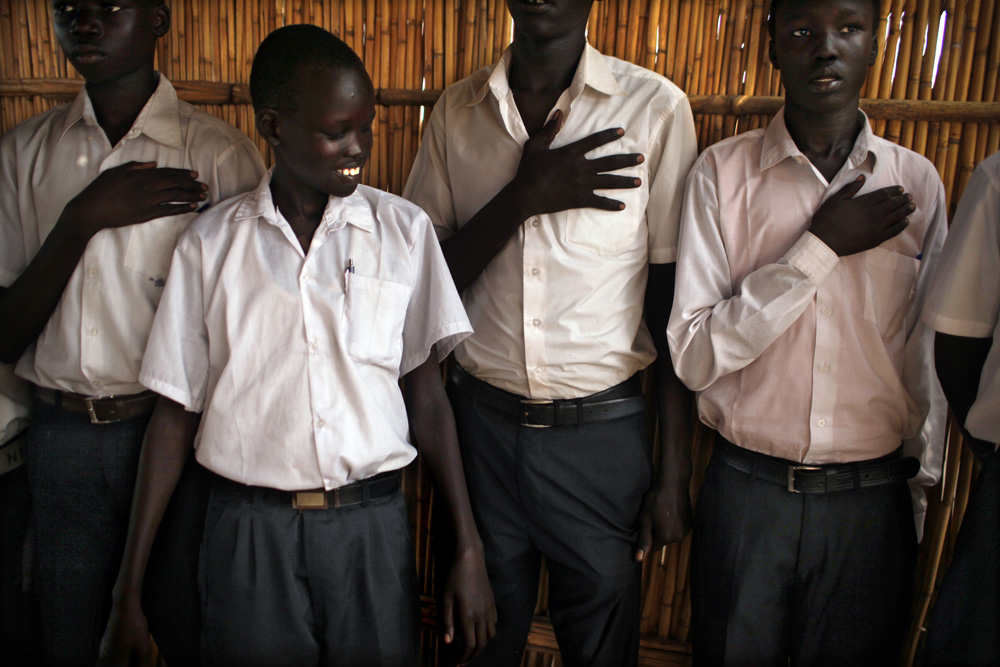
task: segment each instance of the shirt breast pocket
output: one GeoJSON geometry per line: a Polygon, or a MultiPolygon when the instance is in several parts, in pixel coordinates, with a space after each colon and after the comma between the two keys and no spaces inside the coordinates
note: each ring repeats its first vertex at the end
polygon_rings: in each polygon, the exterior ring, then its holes
{"type": "Polygon", "coordinates": [[[632,169],[610,172],[615,175],[639,177],[643,184],[636,188],[595,191],[598,195],[624,203],[627,208],[619,211],[609,211],[593,208],[573,209],[566,212],[566,241],[571,245],[593,254],[601,256],[616,255],[638,243],[638,235],[646,233],[643,225],[645,206],[648,198],[646,166],[642,164],[632,169]]]}
{"type": "Polygon", "coordinates": [[[345,312],[345,324],[347,351],[351,358],[361,363],[381,366],[390,369],[398,369],[401,360],[403,341],[403,326],[412,288],[406,285],[348,273],[345,312]]]}
{"type": "Polygon", "coordinates": [[[198,213],[180,215],[158,218],[132,227],[124,260],[125,267],[143,276],[151,287],[163,287],[167,278],[174,249],[179,236],[198,213]]]}
{"type": "Polygon", "coordinates": [[[865,254],[866,281],[865,320],[877,327],[883,339],[889,339],[896,335],[904,324],[906,315],[915,293],[920,260],[903,254],[876,247],[865,254]]]}

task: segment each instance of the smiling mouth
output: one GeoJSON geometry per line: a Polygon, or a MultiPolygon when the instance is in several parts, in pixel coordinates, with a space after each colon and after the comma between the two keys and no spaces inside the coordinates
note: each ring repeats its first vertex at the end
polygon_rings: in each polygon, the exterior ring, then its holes
{"type": "Polygon", "coordinates": [[[359,176],[362,170],[360,166],[356,167],[336,170],[339,175],[350,177],[355,177],[359,176]]]}
{"type": "Polygon", "coordinates": [[[811,87],[822,90],[832,89],[838,87],[842,81],[840,77],[829,75],[823,75],[825,76],[820,76],[810,79],[809,83],[811,87]]]}

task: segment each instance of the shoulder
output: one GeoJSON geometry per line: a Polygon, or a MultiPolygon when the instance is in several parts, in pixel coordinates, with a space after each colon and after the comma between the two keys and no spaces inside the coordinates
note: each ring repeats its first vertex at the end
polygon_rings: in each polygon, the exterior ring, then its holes
{"type": "Polygon", "coordinates": [[[426,236],[432,228],[432,223],[428,215],[417,205],[401,197],[373,187],[363,185],[359,185],[356,193],[368,203],[375,221],[384,235],[388,233],[397,233],[401,235],[409,248],[413,248],[414,243],[426,236]]]}
{"type": "Polygon", "coordinates": [[[222,119],[201,110],[184,101],[178,100],[178,112],[182,127],[185,131],[186,138],[185,143],[193,150],[199,151],[203,150],[215,153],[224,153],[235,147],[251,148],[256,151],[256,147],[245,133],[222,119]]]}
{"type": "Polygon", "coordinates": [[[231,197],[215,204],[196,216],[186,228],[179,239],[178,246],[187,249],[194,247],[205,248],[212,253],[212,249],[228,245],[232,238],[236,227],[247,218],[240,215],[247,200],[254,197],[255,192],[251,191],[231,197]]]}
{"type": "Polygon", "coordinates": [[[983,179],[991,190],[995,192],[1000,192],[1000,150],[987,157],[979,163],[974,172],[973,177],[977,177],[983,179]]]}
{"type": "Polygon", "coordinates": [[[611,56],[600,54],[621,87],[630,97],[637,96],[654,100],[660,105],[665,105],[668,110],[676,108],[678,104],[687,101],[687,95],[674,83],[662,75],[639,65],[611,56]]]}
{"type": "Polygon", "coordinates": [[[939,173],[934,164],[924,156],[881,137],[875,136],[874,141],[877,152],[877,160],[884,163],[877,168],[888,167],[894,172],[898,173],[903,181],[902,185],[909,190],[913,188],[935,188],[942,187],[939,173]]]}
{"type": "Polygon", "coordinates": [[[724,139],[708,147],[700,154],[692,168],[692,172],[707,173],[717,173],[732,164],[747,164],[747,160],[755,161],[758,165],[765,133],[765,129],[757,129],[724,139]]]}
{"type": "Polygon", "coordinates": [[[30,147],[39,145],[39,141],[54,131],[59,131],[64,123],[70,104],[63,104],[23,121],[5,133],[0,141],[0,145],[4,153],[18,153],[30,147]]]}
{"type": "Polygon", "coordinates": [[[484,67],[465,78],[445,88],[435,106],[435,113],[439,109],[446,111],[457,108],[465,108],[479,94],[483,86],[486,85],[497,63],[495,63],[484,67]]]}

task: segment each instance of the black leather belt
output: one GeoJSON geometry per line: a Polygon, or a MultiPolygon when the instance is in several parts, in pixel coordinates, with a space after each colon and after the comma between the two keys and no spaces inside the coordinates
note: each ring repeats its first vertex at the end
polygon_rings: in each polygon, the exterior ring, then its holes
{"type": "Polygon", "coordinates": [[[123,396],[113,396],[93,397],[41,387],[37,387],[37,396],[42,402],[89,418],[92,424],[106,424],[151,415],[159,396],[151,390],[123,396]]]}
{"type": "Polygon", "coordinates": [[[644,412],[646,407],[645,397],[641,393],[641,386],[638,375],[608,389],[582,398],[549,400],[543,399],[528,399],[495,387],[472,376],[457,364],[452,364],[449,374],[449,380],[458,390],[474,392],[479,403],[518,420],[523,427],[544,428],[556,426],[574,426],[602,422],[627,417],[644,412]]]}
{"type": "Polygon", "coordinates": [[[779,484],[793,493],[820,494],[879,486],[909,479],[916,475],[919,469],[919,461],[912,457],[901,457],[899,451],[882,458],[851,463],[815,465],[801,465],[741,448],[718,435],[713,456],[718,456],[722,462],[735,469],[763,480],[779,484]]]}
{"type": "Polygon", "coordinates": [[[400,490],[400,472],[396,470],[377,474],[367,479],[355,482],[330,490],[319,489],[299,491],[287,491],[265,487],[245,485],[218,475],[215,476],[215,484],[231,494],[250,499],[256,496],[301,510],[310,509],[333,509],[354,505],[366,505],[370,500],[392,496],[400,490]]]}

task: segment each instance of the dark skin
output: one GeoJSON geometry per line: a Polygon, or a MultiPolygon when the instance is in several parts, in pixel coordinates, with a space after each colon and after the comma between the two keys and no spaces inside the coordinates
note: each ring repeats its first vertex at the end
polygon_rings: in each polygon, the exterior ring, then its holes
{"type": "Polygon", "coordinates": [[[935,365],[937,374],[953,415],[960,426],[964,437],[969,441],[976,441],[985,448],[993,447],[988,443],[974,438],[968,431],[965,426],[969,411],[976,399],[983,369],[993,343],[992,339],[956,336],[937,332],[935,336],[935,365]]]}
{"type": "MultiPolygon", "coordinates": [[[[0,342],[0,361],[13,364],[44,329],[91,238],[101,230],[138,224],[157,218],[192,212],[207,196],[207,186],[197,181],[198,174],[187,169],[157,168],[155,162],[131,162],[102,172],[87,188],[67,204],[54,227],[24,272],[9,288],[0,289],[0,342]]],[[[155,41],[169,30],[170,10],[154,0],[122,0],[114,12],[97,0],[76,3],[53,2],[53,22],[58,42],[72,64],[86,78],[86,87],[99,124],[113,147],[129,130],[158,84],[153,66],[155,41]]]]}
{"type": "MultiPolygon", "coordinates": [[[[874,63],[878,48],[874,15],[870,0],[789,0],[781,5],[774,16],[769,53],[773,66],[781,71],[785,94],[785,124],[797,146],[828,181],[832,180],[844,165],[862,128],[858,103],[868,67],[874,63]]],[[[809,230],[841,257],[873,248],[902,232],[908,224],[907,216],[915,209],[910,196],[899,186],[890,186],[856,197],[864,183],[864,176],[860,176],[825,201],[813,217],[809,230]]]]}
{"type": "MultiPolygon", "coordinates": [[[[639,178],[605,173],[640,164],[644,158],[641,154],[619,154],[587,160],[585,154],[624,135],[621,128],[609,128],[557,149],[549,148],[561,127],[562,116],[559,110],[546,122],[552,107],[571,82],[585,44],[585,31],[591,3],[572,0],[558,0],[546,8],[530,8],[514,0],[507,3],[515,22],[510,82],[516,104],[529,135],[515,177],[456,233],[441,243],[444,254],[459,290],[470,285],[529,217],[579,208],[621,211],[624,203],[594,194],[596,189],[626,189],[641,186],[639,178]]],[[[638,521],[636,559],[640,561],[667,543],[681,541],[690,529],[690,472],[691,394],[675,376],[666,342],[666,326],[673,298],[674,265],[650,265],[644,312],[658,355],[653,367],[657,409],[660,422],[660,454],[655,481],[645,496],[638,521]]]]}
{"type": "MultiPolygon", "coordinates": [[[[271,182],[272,196],[306,254],[330,196],[349,196],[356,188],[372,147],[371,124],[374,117],[374,94],[369,77],[362,71],[303,66],[300,93],[293,109],[258,108],[257,127],[274,151],[276,163],[271,182]]],[[[404,397],[412,435],[435,481],[435,487],[448,511],[456,539],[451,568],[444,582],[442,597],[442,625],[445,643],[461,642],[460,661],[476,656],[494,634],[496,614],[483,556],[483,548],[471,513],[452,412],[444,390],[439,366],[432,357],[404,377],[404,397]]],[[[199,417],[185,411],[180,405],[161,397],[146,434],[123,563],[113,594],[112,612],[101,647],[101,664],[126,665],[149,654],[148,628],[141,607],[141,590],[150,547],[167,504],[192,447],[199,417]]]]}

